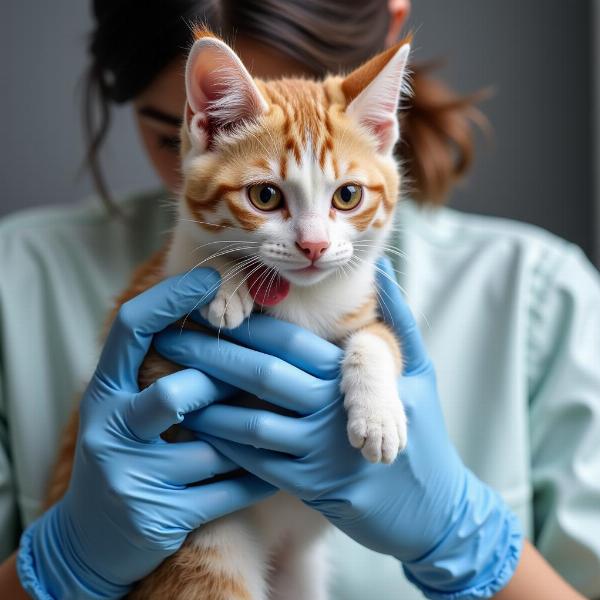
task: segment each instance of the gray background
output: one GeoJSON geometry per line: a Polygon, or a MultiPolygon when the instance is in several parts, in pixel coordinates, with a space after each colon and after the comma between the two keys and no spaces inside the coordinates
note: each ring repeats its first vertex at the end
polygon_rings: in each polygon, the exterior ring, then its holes
{"type": "MultiPolygon", "coordinates": [[[[505,216],[533,222],[581,245],[591,258],[594,254],[600,218],[594,210],[595,194],[594,145],[593,0],[557,0],[415,0],[411,25],[416,31],[416,59],[446,57],[447,65],[439,74],[460,91],[469,92],[492,84],[496,95],[482,106],[495,129],[492,140],[478,139],[479,151],[473,174],[453,194],[451,205],[475,212],[505,216]]],[[[90,26],[89,3],[83,0],[24,1],[4,0],[0,22],[0,54],[2,61],[0,76],[0,168],[1,177],[0,214],[35,205],[77,202],[93,192],[89,175],[77,176],[83,155],[77,87],[85,64],[85,39],[90,26]]],[[[128,107],[115,111],[114,125],[102,159],[114,193],[155,186],[157,180],[141,151],[128,107]]]]}

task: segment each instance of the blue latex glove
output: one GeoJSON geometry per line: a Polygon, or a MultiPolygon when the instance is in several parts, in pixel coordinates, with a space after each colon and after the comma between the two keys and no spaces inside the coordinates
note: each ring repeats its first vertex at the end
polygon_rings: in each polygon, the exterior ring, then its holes
{"type": "Polygon", "coordinates": [[[189,532],[211,520],[268,496],[275,489],[251,475],[196,487],[186,485],[238,467],[203,442],[197,441],[168,445],[158,435],[170,426],[181,421],[185,414],[227,395],[232,390],[197,371],[187,370],[165,377],[140,393],[137,383],[138,369],[150,346],[154,334],[212,298],[220,280],[215,270],[199,269],[186,276],[168,279],[124,305],[113,324],[94,376],[82,400],[80,411],[80,429],[70,487],[61,501],[28,528],[22,537],[17,566],[22,585],[34,598],[114,598],[123,596],[135,581],[146,575],[180,547],[189,532]]]}
{"type": "Polygon", "coordinates": [[[275,404],[299,412],[298,418],[257,410],[216,404],[186,418],[186,424],[235,462],[266,481],[297,496],[362,545],[402,560],[407,577],[431,599],[488,598],[504,586],[512,576],[518,561],[522,540],[517,520],[499,496],[466,468],[448,438],[439,404],[434,371],[413,318],[393,280],[391,265],[385,260],[379,284],[386,305],[384,316],[402,342],[406,369],[398,384],[408,417],[409,429],[408,447],[392,465],[370,464],[347,441],[346,416],[339,390],[339,367],[343,353],[337,346],[293,325],[258,315],[228,334],[243,346],[196,332],[183,333],[164,332],[155,340],[159,351],[177,362],[197,368],[275,404]]]}

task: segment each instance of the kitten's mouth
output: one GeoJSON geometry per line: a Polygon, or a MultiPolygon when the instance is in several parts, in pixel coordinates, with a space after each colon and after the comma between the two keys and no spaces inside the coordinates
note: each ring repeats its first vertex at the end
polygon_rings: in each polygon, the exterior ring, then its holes
{"type": "Polygon", "coordinates": [[[304,268],[294,270],[295,273],[304,274],[310,274],[322,271],[323,270],[313,264],[309,266],[304,268]]]}
{"type": "Polygon", "coordinates": [[[256,303],[262,306],[273,306],[284,300],[287,296],[290,290],[290,282],[282,276],[271,267],[264,265],[251,271],[246,282],[250,295],[256,303]]]}

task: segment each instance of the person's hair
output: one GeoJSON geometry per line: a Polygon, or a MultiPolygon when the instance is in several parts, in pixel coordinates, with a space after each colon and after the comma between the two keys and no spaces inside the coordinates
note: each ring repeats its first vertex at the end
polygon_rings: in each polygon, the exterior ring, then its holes
{"type": "MultiPolygon", "coordinates": [[[[148,0],[140,4],[137,0],[92,0],[95,24],[90,43],[91,63],[87,72],[83,98],[83,123],[87,146],[86,164],[90,169],[97,191],[108,206],[114,208],[98,159],[98,152],[109,130],[111,104],[128,102],[142,92],[169,63],[186,52],[192,40],[192,25],[202,22],[226,39],[242,36],[250,37],[275,48],[304,64],[317,78],[329,72],[347,72],[383,49],[389,23],[385,0],[148,0]]],[[[472,125],[477,116],[473,96],[460,96],[429,76],[426,68],[413,66],[411,82],[413,93],[402,111],[402,140],[397,149],[410,184],[412,197],[423,203],[442,203],[454,183],[466,172],[473,159],[472,125]]]]}

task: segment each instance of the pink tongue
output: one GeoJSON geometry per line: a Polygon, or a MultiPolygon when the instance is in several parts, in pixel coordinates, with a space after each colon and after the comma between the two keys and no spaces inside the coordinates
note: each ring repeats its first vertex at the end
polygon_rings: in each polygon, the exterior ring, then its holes
{"type": "Polygon", "coordinates": [[[259,268],[250,275],[246,281],[250,294],[255,302],[263,306],[273,306],[284,300],[289,293],[290,285],[289,281],[278,275],[273,278],[272,271],[269,267],[264,266],[259,268]]]}

